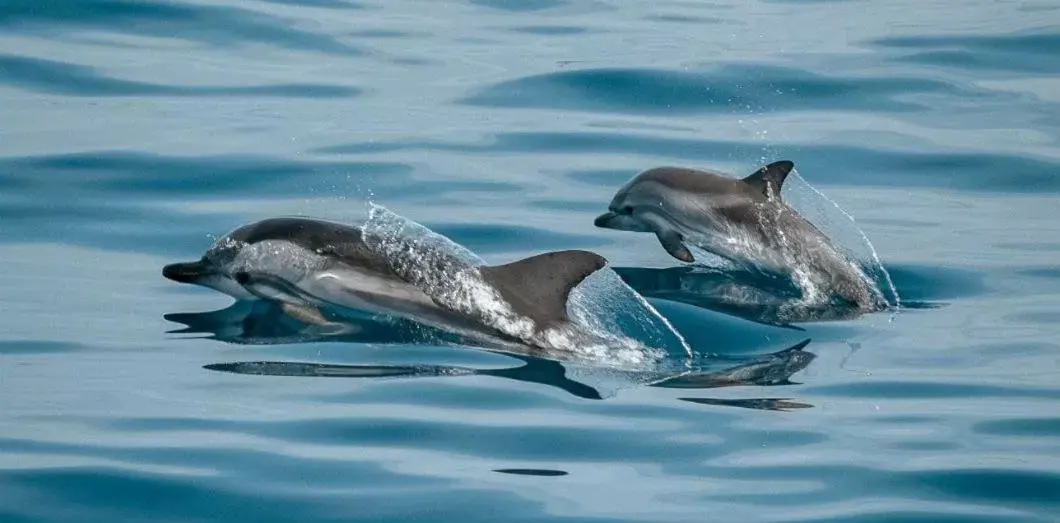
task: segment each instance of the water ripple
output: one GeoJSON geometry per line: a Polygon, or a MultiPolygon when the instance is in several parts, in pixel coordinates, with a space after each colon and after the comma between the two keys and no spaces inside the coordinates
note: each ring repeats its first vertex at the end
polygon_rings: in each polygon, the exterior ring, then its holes
{"type": "Polygon", "coordinates": [[[175,38],[218,45],[244,45],[248,43],[266,44],[294,50],[317,52],[345,56],[356,56],[364,53],[359,48],[323,34],[295,29],[289,20],[242,8],[186,3],[139,2],[127,0],[55,0],[42,3],[34,0],[10,0],[0,5],[0,26],[20,31],[38,32],[63,38],[73,28],[121,32],[164,38],[175,38]]]}
{"type": "Polygon", "coordinates": [[[568,3],[563,0],[471,0],[471,3],[476,5],[504,11],[517,12],[530,12],[546,10],[565,5],[568,3]]]}
{"type": "Polygon", "coordinates": [[[633,114],[660,114],[681,115],[738,111],[773,112],[808,110],[833,110],[887,112],[917,111],[928,106],[908,100],[910,94],[927,93],[955,96],[974,96],[943,82],[913,77],[905,78],[890,76],[868,77],[831,77],[796,68],[760,65],[729,64],[702,73],[655,69],[588,69],[535,75],[492,85],[463,100],[465,104],[490,107],[555,109],[633,114]]]}
{"type": "Polygon", "coordinates": [[[328,98],[352,97],[362,93],[359,89],[347,86],[316,84],[280,84],[257,86],[178,86],[119,79],[103,75],[88,67],[68,63],[0,54],[0,82],[31,91],[68,96],[155,96],[178,97],[241,97],[328,98]]]}
{"type": "MultiPolygon", "coordinates": [[[[945,188],[972,191],[1000,191],[1014,193],[1060,193],[1060,160],[980,151],[909,151],[827,144],[775,144],[768,149],[772,157],[793,159],[801,172],[812,173],[812,182],[827,184],[945,188]]],[[[596,154],[605,153],[680,159],[694,166],[699,162],[744,160],[749,173],[761,163],[762,147],[756,143],[673,138],[614,132],[500,132],[489,143],[471,144],[411,141],[387,143],[378,142],[337,145],[315,149],[319,153],[342,154],[363,154],[415,150],[446,151],[468,153],[532,152],[536,154],[596,154]]],[[[608,179],[625,181],[641,170],[658,165],[657,161],[632,167],[626,176],[615,170],[597,171],[577,176],[591,182],[608,179]]]]}
{"type": "Polygon", "coordinates": [[[1034,33],[999,35],[919,36],[888,37],[871,42],[881,47],[910,52],[893,59],[899,61],[962,70],[978,73],[989,72],[1008,73],[1053,74],[1060,69],[1060,32],[1040,32],[1034,33]]]}

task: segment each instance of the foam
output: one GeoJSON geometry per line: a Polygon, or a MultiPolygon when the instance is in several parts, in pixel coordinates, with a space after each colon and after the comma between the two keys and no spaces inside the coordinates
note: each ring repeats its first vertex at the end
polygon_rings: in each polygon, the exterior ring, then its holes
{"type": "Polygon", "coordinates": [[[380,254],[396,274],[421,288],[429,296],[443,306],[480,319],[486,325],[516,339],[569,359],[585,361],[622,368],[641,368],[654,365],[668,356],[667,348],[675,346],[690,356],[691,350],[671,325],[609,269],[598,271],[573,290],[567,307],[573,323],[538,330],[534,321],[515,312],[510,305],[482,276],[477,268],[487,263],[469,250],[415,222],[400,216],[377,204],[370,203],[368,217],[363,226],[366,245],[380,254]],[[643,341],[622,332],[631,329],[646,334],[643,341]],[[611,304],[610,308],[600,304],[611,304]]]}

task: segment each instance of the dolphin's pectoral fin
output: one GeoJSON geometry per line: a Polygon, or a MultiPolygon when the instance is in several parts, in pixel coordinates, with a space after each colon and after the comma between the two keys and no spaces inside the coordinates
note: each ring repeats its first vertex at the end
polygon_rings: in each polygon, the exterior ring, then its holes
{"type": "Polygon", "coordinates": [[[656,232],[658,239],[665,250],[672,256],[677,259],[691,264],[694,260],[693,255],[684,243],[682,235],[671,229],[670,230],[660,231],[656,232]]]}
{"type": "Polygon", "coordinates": [[[331,336],[353,334],[361,331],[357,326],[343,323],[329,321],[320,311],[317,307],[306,304],[281,303],[281,308],[283,312],[295,319],[310,326],[304,333],[320,336],[331,336]]]}
{"type": "Polygon", "coordinates": [[[295,319],[311,326],[323,335],[352,333],[355,329],[351,326],[341,323],[332,322],[325,318],[318,308],[307,301],[306,297],[294,286],[282,279],[263,273],[252,271],[241,271],[234,274],[234,279],[250,293],[262,299],[279,303],[282,312],[295,319]]]}
{"type": "Polygon", "coordinates": [[[302,304],[282,303],[281,306],[283,312],[295,319],[307,324],[316,326],[331,325],[332,323],[324,317],[320,310],[313,306],[302,304]]]}
{"type": "Polygon", "coordinates": [[[541,328],[560,322],[570,321],[565,310],[570,291],[588,276],[606,265],[606,260],[597,254],[586,251],[571,250],[545,253],[504,265],[479,267],[480,272],[485,280],[498,291],[517,313],[531,319],[541,328]]]}
{"type": "Polygon", "coordinates": [[[753,187],[769,198],[773,198],[780,199],[782,186],[787,176],[794,167],[794,163],[786,160],[782,160],[770,164],[743,179],[744,182],[753,187]]]}

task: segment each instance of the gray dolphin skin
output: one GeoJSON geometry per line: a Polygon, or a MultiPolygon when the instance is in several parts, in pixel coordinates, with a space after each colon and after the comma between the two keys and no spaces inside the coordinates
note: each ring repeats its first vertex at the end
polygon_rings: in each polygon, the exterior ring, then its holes
{"type": "MultiPolygon", "coordinates": [[[[386,256],[369,244],[373,238],[360,227],[306,218],[272,218],[243,226],[215,242],[200,260],[165,265],[162,272],[170,280],[209,287],[241,300],[266,299],[281,303],[287,313],[307,323],[322,325],[329,323],[315,306],[324,302],[372,313],[393,315],[460,333],[486,333],[489,338],[525,344],[527,339],[517,339],[498,330],[486,311],[474,308],[460,309],[448,306],[436,291],[403,277],[386,256]]],[[[606,260],[591,252],[570,250],[541,254],[505,265],[476,267],[481,279],[501,297],[515,315],[532,320],[536,331],[569,323],[566,308],[569,292],[586,277],[605,266],[606,260]]]]}
{"type": "Polygon", "coordinates": [[[596,218],[595,226],[619,230],[654,233],[665,250],[676,259],[689,263],[695,262],[689,243],[738,264],[788,274],[802,271],[816,282],[824,284],[828,291],[861,309],[880,310],[886,307],[886,301],[877,289],[869,284],[859,268],[845,257],[822,232],[782,201],[780,194],[785,179],[794,167],[792,161],[777,161],[740,180],[715,172],[675,167],[654,168],[640,173],[618,191],[611,201],[608,212],[596,218]]]}

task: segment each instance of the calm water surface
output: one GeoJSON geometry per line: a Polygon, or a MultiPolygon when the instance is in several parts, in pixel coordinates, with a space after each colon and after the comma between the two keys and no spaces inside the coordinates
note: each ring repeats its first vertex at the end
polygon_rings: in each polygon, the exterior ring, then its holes
{"type": "Polygon", "coordinates": [[[1060,30],[1060,4],[1050,1],[681,1],[475,0],[459,2],[8,0],[0,5],[0,487],[0,522],[244,521],[1050,521],[1060,515],[1060,220],[1060,30]],[[556,371],[548,362],[531,362],[533,371],[408,379],[324,379],[215,372],[204,365],[259,360],[346,365],[437,365],[501,370],[523,364],[506,356],[452,346],[348,340],[292,342],[275,322],[211,291],[174,285],[159,275],[163,263],[198,257],[214,237],[253,219],[289,213],[348,221],[371,199],[449,236],[495,264],[546,250],[577,248],[599,251],[618,267],[661,268],[676,265],[650,236],[593,228],[615,189],[640,170],[663,164],[706,167],[742,174],[782,157],[796,161],[800,175],[849,211],[875,244],[903,299],[917,307],[853,320],[775,327],[668,300],[653,302],[698,349],[728,357],[777,351],[809,337],[816,359],[787,385],[688,389],[628,386],[597,400],[532,373],[556,371]]]}

